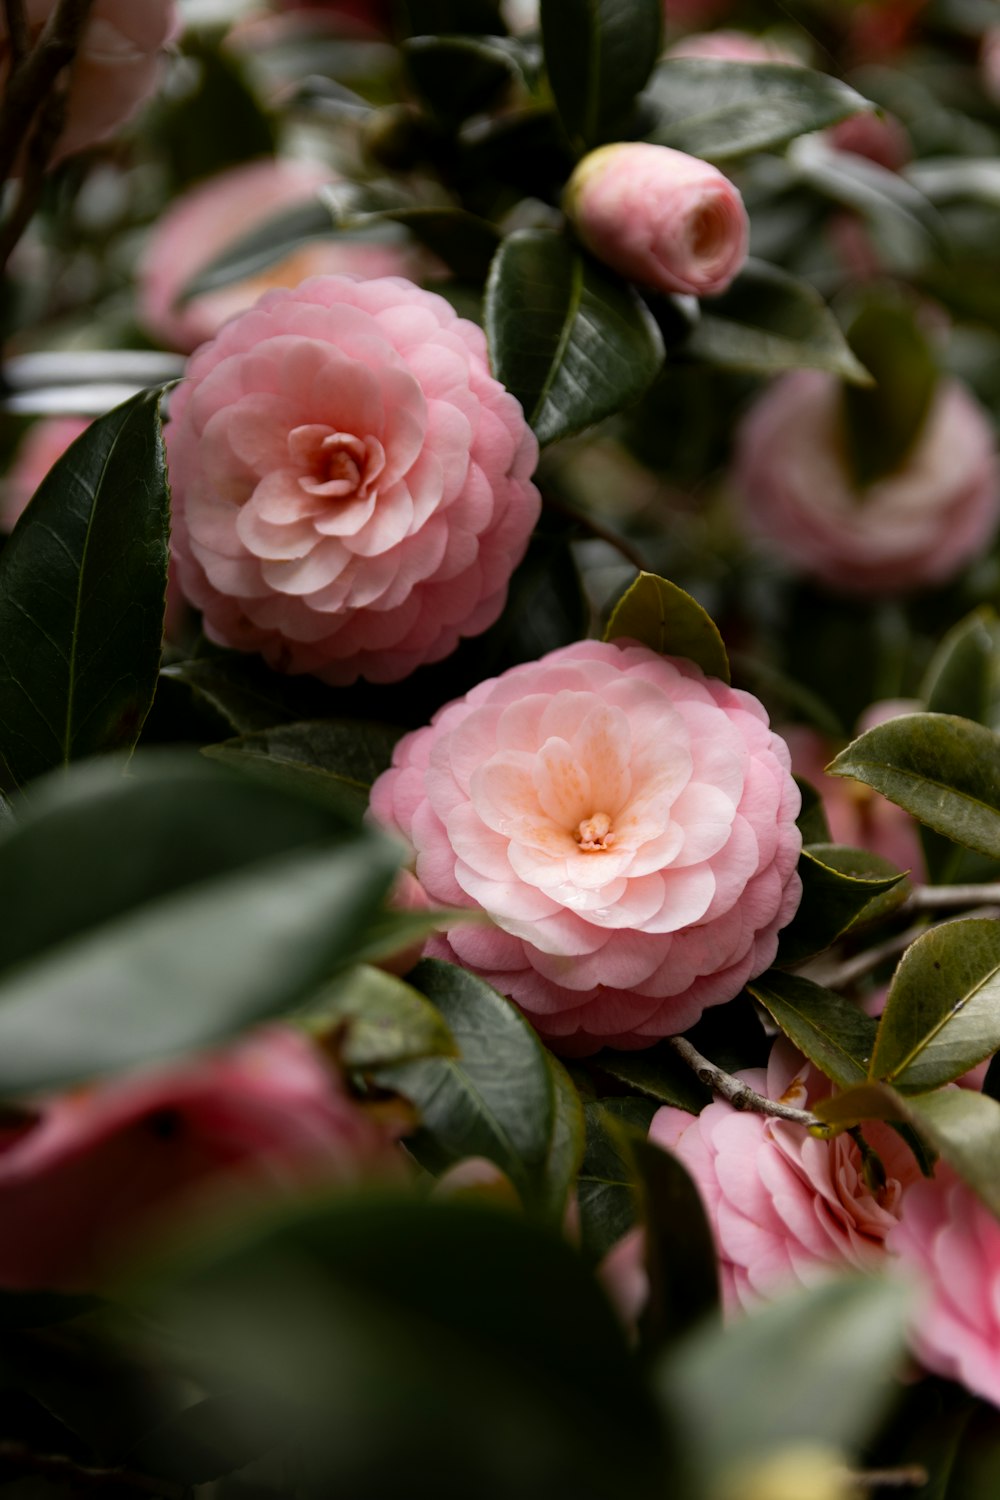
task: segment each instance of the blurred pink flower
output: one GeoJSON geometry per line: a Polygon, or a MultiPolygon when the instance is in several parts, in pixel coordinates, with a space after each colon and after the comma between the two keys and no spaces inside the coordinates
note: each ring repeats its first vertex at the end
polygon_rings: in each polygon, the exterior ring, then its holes
{"type": "Polygon", "coordinates": [[[318,188],[334,181],[333,174],[318,163],[269,157],[226,170],[180,195],[153,228],[137,269],[138,318],[154,337],[167,347],[188,353],[213,335],[231,317],[251,306],[265,290],[295,286],[312,275],[345,273],[368,277],[417,274],[431,258],[402,245],[348,239],[307,241],[286,257],[236,282],[202,294],[178,307],[177,298],[194,277],[230,246],[283,211],[312,201],[318,188]]]}
{"type": "Polygon", "coordinates": [[[751,529],[792,565],[838,591],[879,595],[948,581],[990,541],[1000,518],[1000,474],[992,425],[969,391],[956,380],[942,379],[916,444],[898,469],[859,491],[848,469],[842,429],[841,384],[834,376],[815,370],[798,370],[777,380],[752,406],[737,433],[733,478],[751,529]]]}
{"type": "Polygon", "coordinates": [[[416,876],[434,903],[484,909],[496,925],[463,924],[430,941],[427,951],[473,969],[518,1003],[542,1035],[561,1051],[584,1055],[604,1044],[638,1048],[691,1025],[706,1006],[726,1001],[773,960],[779,931],[799,904],[797,791],[789,776],[787,747],[772,733],[758,700],[705,676],[690,662],[661,657],[642,645],[588,641],[566,647],[481,684],[397,744],[392,767],[374,785],[370,804],[376,820],[407,837],[416,851],[416,876]]]}
{"type": "Polygon", "coordinates": [[[915,1355],[928,1370],[963,1384],[971,1391],[1000,1407],[1000,1223],[974,1192],[944,1164],[938,1163],[933,1180],[921,1180],[908,1190],[902,1216],[888,1234],[887,1249],[917,1275],[927,1295],[910,1330],[915,1355]]]}
{"type": "Polygon", "coordinates": [[[565,208],[584,244],[601,260],[623,275],[662,291],[708,296],[723,292],[742,268],[748,252],[749,222],[738,188],[716,168],[702,160],[668,147],[629,141],[602,147],[582,158],[566,186],[565,208]]]}
{"type": "Polygon", "coordinates": [[[516,400],[489,374],[485,336],[441,298],[398,278],[370,279],[314,277],[293,291],[268,293],[195,354],[172,402],[167,438],[175,511],[174,540],[181,584],[189,600],[203,610],[206,634],[217,643],[260,653],[279,670],[314,673],[332,684],[351,683],[361,674],[376,682],[397,681],[423,663],[443,659],[463,636],[477,635],[495,621],[503,608],[511,573],[523,555],[541,503],[531,480],[538,445],[516,400]]]}
{"type": "MultiPolygon", "coordinates": [[[[132,116],[157,85],[163,49],[179,29],[181,19],[174,0],[95,0],[72,70],[65,125],[52,157],[53,164],[110,136],[123,123],[132,116]]],[[[36,41],[54,9],[57,0],[25,0],[25,13],[31,40],[36,41]]],[[[10,44],[5,12],[0,7],[0,88],[5,87],[10,67],[10,44]]]]}
{"type": "Polygon", "coordinates": [[[6,1228],[0,1244],[0,1285],[17,1288],[38,1287],[82,1288],[92,1285],[123,1256],[201,1207],[211,1209],[222,1194],[281,1191],[317,1181],[355,1182],[376,1175],[395,1175],[402,1169],[390,1134],[366,1115],[304,1037],[290,1028],[271,1027],[219,1054],[187,1059],[71,1091],[40,1103],[38,1123],[0,1129],[0,1207],[6,1228]]]}
{"type": "Polygon", "coordinates": [[[719,30],[687,35],[670,46],[667,53],[668,58],[685,58],[754,63],[778,63],[801,67],[804,60],[783,46],[764,37],[737,30],[719,30]]]}
{"type": "Polygon", "coordinates": [[[30,427],[18,447],[3,483],[3,498],[0,507],[0,525],[9,532],[54,464],[89,425],[89,420],[78,417],[54,417],[39,419],[30,427]]]}
{"type": "MultiPolygon", "coordinates": [[[[659,1110],[652,1121],[649,1138],[678,1156],[700,1190],[719,1253],[724,1302],[729,1312],[745,1309],[796,1284],[811,1285],[824,1276],[845,1268],[872,1269],[883,1260],[887,1237],[899,1218],[904,1192],[921,1176],[913,1155],[891,1128],[880,1123],[864,1125],[865,1140],[877,1151],[887,1174],[884,1186],[874,1191],[865,1181],[859,1146],[845,1133],[828,1142],[811,1137],[805,1126],[737,1109],[717,1098],[696,1117],[669,1106],[659,1110]]],[[[831,1092],[832,1084],[781,1040],[772,1049],[767,1070],[748,1070],[737,1075],[756,1091],[797,1108],[807,1108],[831,1092]]]]}
{"type": "Polygon", "coordinates": [[[894,115],[863,112],[845,119],[829,129],[825,137],[836,150],[865,158],[890,171],[899,172],[911,158],[912,152],[909,133],[894,115]]]}
{"type": "MultiPolygon", "coordinates": [[[[852,779],[826,775],[825,769],[841,747],[815,729],[802,725],[781,726],[779,731],[790,747],[793,773],[809,781],[820,794],[833,842],[870,851],[888,860],[900,869],[912,872],[915,881],[926,879],[926,869],[917,825],[910,815],[872,789],[852,779]]],[[[921,705],[909,700],[885,700],[867,709],[856,728],[858,734],[897,715],[918,710],[921,705]]]]}

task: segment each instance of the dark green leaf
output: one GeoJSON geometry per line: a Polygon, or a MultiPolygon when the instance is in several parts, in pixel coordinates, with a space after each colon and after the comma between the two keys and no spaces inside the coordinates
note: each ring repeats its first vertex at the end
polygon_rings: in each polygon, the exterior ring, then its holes
{"type": "Polygon", "coordinates": [[[407,33],[412,36],[461,34],[484,35],[502,35],[505,30],[500,14],[499,0],[399,0],[398,9],[402,16],[407,33]]]}
{"type": "Polygon", "coordinates": [[[663,340],[651,315],[631,287],[609,275],[575,249],[565,237],[548,230],[519,230],[504,240],[494,260],[486,288],[485,323],[494,375],[518,398],[542,445],[577,432],[635,402],[652,382],[664,359],[663,340]]]}
{"type": "Polygon", "coordinates": [[[994,920],[966,919],[942,924],[923,935],[907,949],[894,975],[878,1032],[868,1076],[896,1085],[904,1093],[929,1091],[951,1082],[1000,1049],[1000,926],[994,920]]]}
{"type": "Polygon", "coordinates": [[[259,105],[237,48],[220,49],[201,44],[192,28],[185,37],[186,67],[181,91],[163,92],[150,122],[149,131],[168,165],[175,191],[216,173],[273,152],[276,146],[276,132],[272,121],[259,105]]]}
{"type": "Polygon", "coordinates": [[[870,382],[869,374],[856,357],[828,306],[810,284],[762,261],[750,260],[728,290],[705,307],[683,348],[703,363],[765,375],[802,367],[823,369],[862,386],[870,382]]]}
{"type": "Polygon", "coordinates": [[[846,387],[842,393],[848,457],[857,487],[862,489],[897,469],[919,441],[937,384],[938,370],[929,344],[918,325],[915,314],[894,304],[870,303],[854,320],[848,334],[851,347],[876,382],[864,388],[846,387]]]}
{"type": "Polygon", "coordinates": [[[691,660],[707,674],[728,683],[730,679],[729,665],[724,644],[715,623],[698,602],[676,585],[654,574],[641,572],[615,605],[604,634],[604,640],[627,639],[635,640],[657,652],[691,660]]]}
{"type": "Polygon", "coordinates": [[[202,1485],[243,1467],[276,1445],[283,1433],[274,1408],[242,1395],[212,1396],[187,1407],[143,1436],[139,1443],[126,1455],[125,1465],[134,1472],[159,1476],[182,1486],[202,1485]]]}
{"type": "Polygon", "coordinates": [[[662,7],[659,0],[541,0],[540,17],[546,66],[558,110],[570,139],[589,147],[614,137],[616,130],[623,125],[654,66],[661,47],[662,7]]]}
{"type": "Polygon", "coordinates": [[[390,907],[377,912],[357,936],[353,962],[378,965],[412,951],[419,951],[428,937],[434,932],[452,927],[462,921],[485,920],[481,913],[466,909],[418,909],[410,910],[390,907]]]}
{"type": "Polygon", "coordinates": [[[313,998],[297,1018],[318,1040],[331,1047],[347,1068],[366,1070],[432,1056],[457,1056],[458,1048],[439,1011],[422,994],[393,975],[374,967],[357,966],[341,976],[321,994],[313,998]]]}
{"type": "Polygon", "coordinates": [[[649,1298],[638,1321],[644,1350],[655,1351],[687,1333],[718,1310],[719,1294],[716,1247],[700,1193],[679,1159],[641,1137],[628,1142],[638,1184],[645,1245],[645,1263],[649,1280],[649,1298]]]}
{"type": "Polygon", "coordinates": [[[799,788],[802,799],[801,809],[796,821],[802,835],[803,845],[818,844],[828,844],[832,842],[829,828],[821,796],[812,784],[797,775],[794,779],[799,788]]]}
{"type": "Polygon", "coordinates": [[[493,258],[501,242],[500,234],[489,221],[459,209],[427,206],[421,207],[392,208],[366,215],[358,220],[359,226],[369,226],[374,229],[380,223],[399,224],[442,261],[460,279],[478,285],[485,281],[493,258]]]}
{"type": "Polygon", "coordinates": [[[162,668],[161,677],[185,686],[197,701],[202,702],[239,734],[243,735],[291,721],[320,717],[330,709],[331,692],[314,678],[289,676],[271,671],[257,658],[233,652],[172,664],[162,668]]]}
{"type": "Polygon", "coordinates": [[[633,1165],[629,1158],[625,1140],[603,1101],[585,1105],[586,1143],[578,1177],[577,1198],[580,1216],[581,1247],[588,1258],[597,1263],[636,1223],[639,1215],[638,1186],[633,1165]]]}
{"type": "Polygon", "coordinates": [[[931,828],[961,844],[995,858],[1000,858],[1000,739],[991,731],[965,719],[943,714],[911,714],[868,730],[837,756],[830,768],[832,774],[854,777],[882,793],[931,828]]]}
{"type": "Polygon", "coordinates": [[[645,98],[655,113],[656,123],[646,139],[713,161],[725,161],[757,151],[772,150],[801,135],[822,129],[872,106],[865,99],[841,81],[829,75],[778,63],[750,63],[687,58],[665,60],[658,65],[645,98]]]}
{"type": "Polygon", "coordinates": [[[382,1071],[382,1081],[412,1101],[422,1115],[423,1132],[411,1143],[419,1160],[436,1172],[468,1156],[484,1156],[502,1168],[530,1205],[559,1220],[583,1149],[583,1118],[580,1103],[558,1064],[514,1006],[475,975],[439,961],[425,960],[407,977],[438,1008],[460,1051],[457,1058],[432,1058],[382,1071]]]}
{"type": "Polygon", "coordinates": [[[49,769],[99,752],[134,746],[153,698],[159,665],[166,584],[169,502],[159,411],[160,390],[145,391],[92,424],[54,466],[19,521],[0,556],[0,763],[13,783],[21,785],[49,769]]]}
{"type": "Polygon", "coordinates": [[[516,56],[501,44],[465,36],[415,36],[403,46],[410,77],[417,92],[443,120],[454,126],[472,115],[488,110],[502,90],[509,87],[519,71],[516,56]]]}
{"type": "Polygon", "coordinates": [[[1000,623],[994,610],[988,606],[981,606],[956,625],[943,637],[926,671],[919,695],[929,712],[956,715],[981,724],[988,724],[995,695],[998,661],[1000,657],[1000,623]]]}
{"type": "Polygon", "coordinates": [[[366,794],[375,780],[391,764],[393,748],[403,731],[388,726],[360,721],[330,719],[274,726],[207,748],[206,754],[225,760],[233,756],[250,757],[302,767],[340,782],[359,793],[366,794]]]}
{"type": "Polygon", "coordinates": [[[793,966],[822,951],[851,929],[886,915],[905,899],[909,889],[905,876],[888,861],[868,851],[829,844],[821,844],[802,849],[798,868],[803,887],[802,900],[794,918],[780,935],[778,960],[783,968],[793,966]]]}
{"type": "Polygon", "coordinates": [[[827,1076],[842,1088],[848,1088],[863,1081],[868,1076],[868,1065],[873,1053],[877,1023],[856,1005],[808,979],[772,970],[748,984],[747,988],[799,1050],[827,1076]]]}
{"type": "Polygon", "coordinates": [[[910,1290],[875,1278],[840,1279],[785,1298],[758,1312],[692,1338],[660,1362],[658,1388],[703,1465],[714,1490],[740,1471],[748,1477],[751,1464],[792,1445],[805,1444],[856,1453],[876,1426],[884,1408],[894,1394],[891,1378],[903,1359],[910,1290]]]}
{"type": "Polygon", "coordinates": [[[711,1091],[699,1082],[691,1070],[671,1047],[667,1041],[651,1048],[633,1052],[601,1051],[594,1063],[605,1073],[663,1104],[671,1105],[696,1115],[712,1099],[711,1091]]]}
{"type": "Polygon", "coordinates": [[[69,1321],[94,1309],[98,1304],[98,1299],[89,1295],[42,1291],[16,1291],[0,1290],[0,1329],[5,1333],[13,1329],[28,1329],[41,1328],[69,1321]]]}

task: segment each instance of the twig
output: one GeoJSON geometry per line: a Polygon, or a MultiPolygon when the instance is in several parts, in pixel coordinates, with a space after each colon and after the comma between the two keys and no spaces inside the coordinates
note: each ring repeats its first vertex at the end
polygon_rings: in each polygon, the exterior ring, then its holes
{"type": "Polygon", "coordinates": [[[918,1488],[928,1484],[928,1471],[920,1465],[910,1465],[892,1469],[857,1471],[845,1471],[842,1476],[845,1482],[854,1488],[862,1490],[894,1488],[918,1488]]]}
{"type": "Polygon", "coordinates": [[[0,274],[4,270],[11,255],[34,214],[42,195],[46,167],[65,123],[68,84],[54,87],[26,145],[23,172],[12,208],[0,227],[0,274]]]}
{"type": "Polygon", "coordinates": [[[670,1037],[669,1044],[695,1073],[701,1082],[726,1099],[737,1110],[748,1110],[810,1127],[822,1124],[812,1113],[770,1099],[758,1093],[743,1082],[719,1068],[698,1052],[696,1048],[683,1037],[670,1037]]]}
{"type": "Polygon", "coordinates": [[[119,1489],[161,1497],[165,1500],[180,1500],[189,1492],[186,1488],[171,1481],[120,1468],[97,1467],[81,1464],[65,1455],[36,1453],[21,1443],[0,1440],[0,1474],[5,1467],[14,1472],[7,1477],[19,1477],[29,1474],[39,1475],[59,1483],[72,1485],[74,1491],[86,1489],[100,1490],[119,1489]]]}
{"type": "Polygon", "coordinates": [[[921,922],[848,959],[828,967],[808,965],[808,978],[828,989],[837,990],[847,988],[876,968],[884,961],[902,952],[928,929],[926,923],[921,922]]]}
{"type": "MultiPolygon", "coordinates": [[[[12,68],[0,112],[0,180],[4,181],[10,176],[19,152],[31,133],[33,124],[51,100],[54,87],[59,76],[74,60],[94,0],[59,0],[36,44],[24,56],[19,67],[12,68]]],[[[8,0],[4,1],[9,17],[10,11],[8,0]]]]}
{"type": "Polygon", "coordinates": [[[627,541],[584,512],[555,497],[549,492],[544,495],[545,508],[572,520],[596,539],[603,541],[614,549],[632,566],[639,572],[646,571],[646,563],[627,541]]]}
{"type": "Polygon", "coordinates": [[[1000,903],[1000,883],[984,883],[980,884],[962,884],[938,886],[918,886],[913,889],[904,905],[905,910],[923,910],[946,909],[994,903],[1000,903]]]}

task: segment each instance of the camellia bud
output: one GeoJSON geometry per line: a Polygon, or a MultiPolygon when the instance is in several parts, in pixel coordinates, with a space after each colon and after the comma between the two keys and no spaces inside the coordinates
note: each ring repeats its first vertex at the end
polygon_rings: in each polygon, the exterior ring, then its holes
{"type": "Polygon", "coordinates": [[[648,143],[636,142],[605,146],[583,157],[569,180],[563,205],[584,244],[602,261],[629,278],[662,291],[708,296],[724,292],[742,267],[748,252],[749,220],[739,191],[716,167],[674,149],[648,143]]]}

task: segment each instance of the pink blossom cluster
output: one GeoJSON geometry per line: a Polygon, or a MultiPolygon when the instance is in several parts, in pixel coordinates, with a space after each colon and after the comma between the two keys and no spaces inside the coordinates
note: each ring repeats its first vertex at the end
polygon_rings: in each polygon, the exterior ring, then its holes
{"type": "Polygon", "coordinates": [[[383,826],[401,833],[414,850],[416,878],[434,904],[483,909],[493,925],[458,925],[432,941],[428,950],[477,971],[519,1004],[542,1035],[561,1051],[584,1054],[603,1044],[638,1048],[691,1025],[706,1007],[729,999],[774,959],[778,933],[798,906],[799,794],[789,772],[788,748],[771,731],[759,701],[704,674],[690,662],[664,657],[639,644],[576,643],[480,684],[397,744],[392,767],[372,787],[371,811],[383,826]]]}

